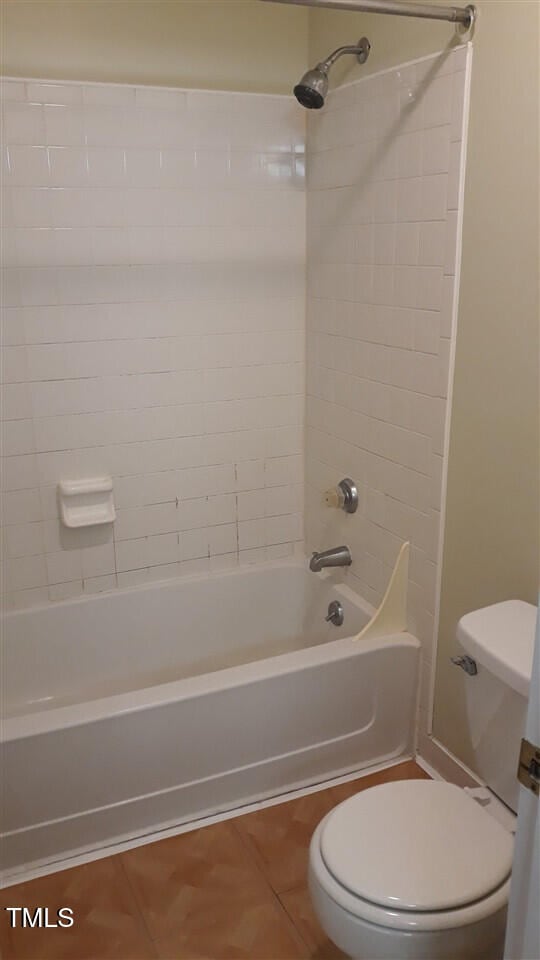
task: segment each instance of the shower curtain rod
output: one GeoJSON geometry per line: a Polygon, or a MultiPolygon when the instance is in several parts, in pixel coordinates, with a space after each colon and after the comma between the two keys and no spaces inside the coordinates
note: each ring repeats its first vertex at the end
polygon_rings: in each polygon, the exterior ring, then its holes
{"type": "Polygon", "coordinates": [[[387,14],[453,22],[463,24],[468,30],[475,21],[476,9],[472,4],[465,7],[443,6],[403,2],[399,0],[262,0],[262,2],[275,2],[308,6],[315,8],[325,8],[368,13],[387,14]]]}

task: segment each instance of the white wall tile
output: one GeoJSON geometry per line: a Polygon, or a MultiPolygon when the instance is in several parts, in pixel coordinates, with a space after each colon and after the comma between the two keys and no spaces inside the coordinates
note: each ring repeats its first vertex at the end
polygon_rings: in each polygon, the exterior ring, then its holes
{"type": "Polygon", "coordinates": [[[5,78],[1,78],[0,83],[0,95],[3,101],[12,101],[10,100],[20,101],[26,99],[26,83],[22,80],[9,80],[5,78]]]}
{"type": "Polygon", "coordinates": [[[5,571],[5,580],[7,592],[22,590],[28,588],[41,587],[47,585],[47,570],[44,556],[30,556],[24,557],[7,559],[4,561],[5,571]]]}
{"type": "MultiPolygon", "coordinates": [[[[6,316],[2,374],[5,539],[13,605],[42,601],[46,583],[50,600],[122,586],[134,570],[141,579],[193,574],[193,565],[222,557],[238,561],[237,491],[264,490],[265,484],[277,484],[273,503],[262,502],[262,519],[268,509],[298,513],[303,411],[305,207],[302,172],[295,159],[304,148],[305,120],[292,98],[198,93],[154,88],[13,81],[4,83],[6,262],[6,316]],[[113,537],[68,532],[59,525],[56,486],[61,478],[101,472],[113,474],[118,514],[113,537]],[[275,458],[276,466],[265,472],[265,458],[275,458]]],[[[278,534],[267,530],[261,542],[264,548],[278,534]]]]}
{"type": "Polygon", "coordinates": [[[13,558],[28,556],[35,556],[43,553],[43,540],[41,524],[37,522],[30,523],[12,524],[5,527],[3,534],[3,545],[6,556],[13,558]]]}
{"type": "Polygon", "coordinates": [[[49,182],[51,186],[65,187],[76,186],[85,186],[88,180],[88,153],[85,147],[77,146],[52,146],[47,149],[49,172],[49,182]]]}
{"type": "Polygon", "coordinates": [[[83,591],[83,584],[82,580],[70,580],[72,581],[60,582],[49,586],[48,594],[50,602],[56,602],[73,598],[79,596],[83,591]]]}
{"type": "Polygon", "coordinates": [[[85,128],[81,106],[57,104],[46,104],[43,108],[44,116],[46,143],[50,146],[85,146],[85,128]]]}
{"type": "Polygon", "coordinates": [[[83,582],[84,592],[86,594],[93,594],[110,591],[118,587],[117,574],[111,574],[109,575],[102,575],[95,577],[86,578],[83,582]]]}
{"type": "Polygon", "coordinates": [[[237,501],[237,511],[239,521],[243,521],[256,519],[264,517],[265,513],[265,490],[252,490],[244,492],[238,494],[237,501]]]}
{"type": "Polygon", "coordinates": [[[39,478],[35,454],[19,456],[2,457],[1,464],[3,491],[17,491],[27,489],[36,488],[39,483],[39,478]]]}
{"type": "Polygon", "coordinates": [[[421,177],[414,177],[397,181],[397,218],[398,222],[412,222],[424,220],[422,213],[422,194],[423,182],[421,177]]]}
{"type": "Polygon", "coordinates": [[[47,577],[49,585],[72,581],[82,578],[82,562],[80,550],[67,550],[61,552],[46,554],[47,577]]]}
{"type": "MultiPolygon", "coordinates": [[[[305,193],[303,179],[304,115],[291,98],[216,94],[106,85],[18,83],[4,83],[6,224],[12,231],[13,268],[6,273],[7,333],[3,370],[7,411],[4,502],[12,607],[94,591],[289,555],[303,535],[303,461],[305,193]],[[112,472],[119,511],[112,541],[68,536],[58,523],[55,486],[60,478],[89,472],[112,472]]],[[[457,51],[433,67],[432,59],[333,92],[326,110],[310,120],[308,236],[310,262],[307,355],[309,361],[306,512],[307,536],[319,546],[330,536],[329,516],[320,506],[321,492],[346,472],[359,476],[363,504],[379,502],[378,520],[350,538],[359,567],[350,573],[374,603],[384,587],[400,537],[411,530],[417,552],[430,538],[413,603],[413,621],[424,639],[432,626],[433,540],[440,503],[441,456],[454,292],[453,277],[458,204],[465,62],[457,51]]]]}
{"type": "Polygon", "coordinates": [[[448,207],[448,177],[444,174],[425,175],[422,181],[421,202],[421,219],[427,221],[445,219],[448,207]]]}
{"type": "Polygon", "coordinates": [[[255,490],[264,486],[265,478],[265,464],[263,459],[256,459],[254,460],[245,460],[235,464],[236,489],[239,491],[251,490],[255,490]]]}
{"type": "Polygon", "coordinates": [[[9,146],[19,144],[26,144],[36,146],[46,144],[44,106],[20,101],[15,102],[9,101],[4,104],[3,115],[5,142],[9,146]]]}
{"type": "MultiPolygon", "coordinates": [[[[412,552],[409,587],[409,628],[419,636],[427,656],[432,647],[437,576],[438,521],[441,504],[449,364],[455,296],[455,266],[461,159],[461,126],[465,88],[463,59],[449,54],[367,79],[332,94],[332,109],[310,119],[308,139],[308,205],[307,404],[305,513],[306,545],[310,550],[345,541],[352,551],[351,581],[373,605],[381,600],[401,543],[410,539],[412,552]],[[361,491],[359,512],[349,519],[323,505],[324,491],[346,475],[356,478],[361,491]],[[399,92],[399,112],[391,127],[376,112],[388,84],[394,82],[399,92]],[[369,106],[359,124],[356,106],[364,97],[369,106]],[[369,166],[369,155],[378,157],[375,168],[369,166]],[[361,139],[368,130],[370,151],[361,139]]],[[[262,533],[261,500],[255,493],[238,505],[253,517],[243,526],[241,546],[256,553],[262,533]]],[[[279,482],[280,470],[269,462],[269,482],[279,482]]]]}
{"type": "Polygon", "coordinates": [[[26,84],[26,91],[27,99],[32,102],[47,104],[82,104],[82,89],[80,84],[69,84],[30,82],[26,84]]]}
{"type": "Polygon", "coordinates": [[[135,88],[133,87],[111,84],[89,84],[81,86],[83,101],[84,105],[100,105],[121,107],[123,108],[134,107],[135,103],[135,88]]]}
{"type": "Polygon", "coordinates": [[[7,457],[17,455],[32,454],[35,450],[34,432],[32,420],[16,419],[18,420],[7,420],[2,424],[1,441],[3,455],[7,457]]]}
{"type": "Polygon", "coordinates": [[[426,128],[450,123],[452,115],[452,103],[453,79],[451,73],[440,77],[436,77],[428,83],[425,87],[422,99],[423,113],[423,122],[426,128]]]}
{"type": "Polygon", "coordinates": [[[236,523],[219,525],[208,527],[208,544],[210,557],[222,555],[229,555],[238,549],[238,532],[236,523]]]}
{"type": "Polygon", "coordinates": [[[406,266],[417,265],[419,257],[419,247],[420,225],[416,223],[401,222],[396,224],[396,244],[395,259],[396,265],[406,266]]]}
{"type": "Polygon", "coordinates": [[[19,490],[5,491],[2,500],[2,524],[15,524],[41,520],[41,507],[39,494],[39,490],[35,489],[23,489],[19,490]]]}
{"type": "Polygon", "coordinates": [[[401,135],[396,138],[397,168],[396,168],[398,178],[408,178],[417,177],[421,175],[423,171],[423,162],[424,140],[421,132],[416,132],[401,135]]]}
{"type": "Polygon", "coordinates": [[[443,220],[441,221],[432,221],[420,224],[419,264],[423,266],[443,266],[445,262],[447,222],[443,220]]]}
{"type": "Polygon", "coordinates": [[[423,158],[422,167],[422,171],[424,175],[428,174],[445,173],[449,171],[450,153],[450,125],[430,128],[424,131],[422,137],[422,154],[423,158]]]}
{"type": "Polygon", "coordinates": [[[6,598],[6,610],[18,610],[27,609],[47,602],[49,598],[49,590],[45,587],[12,591],[6,598]]]}
{"type": "Polygon", "coordinates": [[[148,537],[146,548],[146,563],[150,567],[167,564],[174,564],[179,562],[181,558],[181,547],[179,534],[175,533],[169,533],[161,535],[148,537]]]}
{"type": "Polygon", "coordinates": [[[111,537],[110,542],[87,547],[81,550],[82,576],[85,579],[98,577],[107,574],[111,574],[115,572],[115,565],[114,544],[111,537]]]}
{"type": "Polygon", "coordinates": [[[21,145],[11,144],[8,149],[9,165],[4,176],[4,182],[6,186],[26,186],[30,188],[36,186],[50,186],[50,170],[48,149],[44,146],[21,145]]]}
{"type": "Polygon", "coordinates": [[[238,538],[239,549],[242,551],[264,546],[266,541],[266,529],[264,519],[244,520],[238,523],[238,538]]]}
{"type": "Polygon", "coordinates": [[[462,140],[464,112],[464,99],[463,92],[465,84],[465,80],[463,72],[465,68],[464,65],[461,72],[457,66],[453,75],[452,98],[451,125],[451,141],[462,140]]]}
{"type": "Polygon", "coordinates": [[[449,210],[457,210],[459,199],[460,171],[462,146],[460,140],[451,143],[450,152],[448,186],[448,206],[449,210]]]}
{"type": "Polygon", "coordinates": [[[458,237],[458,218],[456,210],[449,210],[446,224],[445,239],[445,247],[444,270],[445,275],[454,275],[456,267],[456,248],[458,237]]]}
{"type": "Polygon", "coordinates": [[[119,574],[125,571],[146,568],[148,564],[148,546],[146,538],[140,538],[123,541],[115,541],[115,557],[116,569],[119,574]]]}
{"type": "MultiPolygon", "coordinates": [[[[32,412],[31,397],[28,383],[14,383],[12,384],[4,384],[0,389],[0,404],[5,420],[19,420],[32,417],[32,412]]],[[[3,456],[7,455],[6,450],[3,450],[3,456]]]]}

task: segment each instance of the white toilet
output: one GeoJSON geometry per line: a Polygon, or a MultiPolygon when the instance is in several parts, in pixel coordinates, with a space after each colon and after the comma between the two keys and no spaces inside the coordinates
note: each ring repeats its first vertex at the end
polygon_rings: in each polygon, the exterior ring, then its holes
{"type": "MultiPolygon", "coordinates": [[[[315,910],[327,935],[349,956],[358,960],[482,960],[499,960],[503,951],[513,849],[510,814],[503,826],[500,820],[501,804],[486,790],[481,804],[473,793],[442,781],[409,780],[384,784],[367,789],[343,802],[324,818],[313,835],[310,850],[309,887],[315,910]]],[[[507,601],[464,616],[458,627],[458,638],[473,662],[465,663],[478,674],[467,677],[466,694],[471,737],[480,774],[490,788],[512,811],[517,809],[518,783],[516,778],[520,741],[523,734],[532,662],[536,608],[521,601],[507,601]]]]}

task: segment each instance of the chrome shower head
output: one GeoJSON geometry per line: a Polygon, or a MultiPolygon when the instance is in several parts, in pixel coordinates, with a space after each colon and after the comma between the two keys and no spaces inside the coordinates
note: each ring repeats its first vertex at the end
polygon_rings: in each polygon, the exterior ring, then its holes
{"type": "Polygon", "coordinates": [[[295,87],[293,92],[299,103],[307,109],[319,109],[323,107],[329,86],[328,73],[331,66],[344,54],[352,54],[356,56],[358,62],[362,64],[366,62],[370,51],[370,44],[367,38],[363,37],[356,46],[346,46],[338,48],[325,60],[321,62],[313,69],[307,71],[295,87]]]}
{"type": "Polygon", "coordinates": [[[329,85],[327,69],[323,63],[306,72],[299,82],[294,88],[294,94],[299,103],[307,109],[319,109],[323,107],[328,90],[329,85]]]}

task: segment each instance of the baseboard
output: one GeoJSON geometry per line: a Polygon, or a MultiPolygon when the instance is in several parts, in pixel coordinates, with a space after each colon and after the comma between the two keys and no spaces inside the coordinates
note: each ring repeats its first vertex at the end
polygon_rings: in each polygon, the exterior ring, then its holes
{"type": "Polygon", "coordinates": [[[441,779],[462,787],[475,787],[483,785],[483,781],[475,774],[443,745],[435,737],[420,733],[418,739],[416,761],[420,767],[426,771],[434,779],[441,779]]]}

